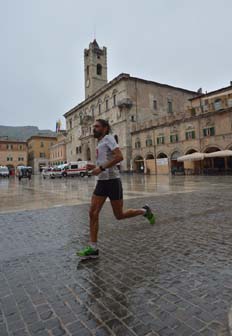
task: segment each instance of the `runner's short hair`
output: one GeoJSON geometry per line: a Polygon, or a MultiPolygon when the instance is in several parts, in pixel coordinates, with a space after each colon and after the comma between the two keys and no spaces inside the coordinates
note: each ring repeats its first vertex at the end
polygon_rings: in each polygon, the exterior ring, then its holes
{"type": "Polygon", "coordinates": [[[96,122],[99,122],[101,125],[102,126],[105,128],[107,128],[107,130],[106,134],[109,134],[111,131],[111,127],[108,121],[104,119],[97,119],[96,122]]]}

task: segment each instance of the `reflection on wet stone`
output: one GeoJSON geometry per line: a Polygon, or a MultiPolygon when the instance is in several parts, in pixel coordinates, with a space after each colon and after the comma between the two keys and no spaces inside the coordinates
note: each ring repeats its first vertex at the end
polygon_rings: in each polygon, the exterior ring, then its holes
{"type": "MultiPolygon", "coordinates": [[[[153,178],[135,177],[133,186],[130,177],[124,177],[127,207],[137,207],[148,202],[157,210],[157,224],[151,228],[141,217],[118,223],[113,217],[109,202],[105,205],[101,217],[99,246],[101,254],[99,260],[79,264],[75,251],[88,241],[88,204],[80,200],[80,205],[49,208],[63,198],[62,193],[55,195],[58,189],[63,190],[64,183],[72,193],[69,200],[73,203],[74,192],[77,181],[50,181],[46,184],[37,180],[33,181],[29,188],[41,188],[41,194],[28,192],[24,197],[27,201],[32,198],[31,206],[35,204],[33,197],[37,196],[53,195],[48,202],[48,208],[20,212],[0,213],[0,336],[41,335],[93,335],[97,336],[112,335],[156,336],[165,335],[211,335],[224,336],[229,335],[227,327],[227,312],[232,303],[231,278],[232,274],[231,247],[232,228],[231,223],[232,212],[231,205],[231,177],[214,177],[204,180],[198,177],[186,179],[181,177],[168,182],[165,188],[158,184],[166,183],[164,179],[157,183],[153,178]],[[128,190],[128,195],[134,191],[142,198],[127,196],[128,190]]],[[[85,190],[84,183],[88,183],[89,191],[84,192],[87,201],[94,181],[89,180],[83,183],[78,181],[80,190],[85,190]]],[[[13,185],[8,191],[12,191],[13,185]]]]}

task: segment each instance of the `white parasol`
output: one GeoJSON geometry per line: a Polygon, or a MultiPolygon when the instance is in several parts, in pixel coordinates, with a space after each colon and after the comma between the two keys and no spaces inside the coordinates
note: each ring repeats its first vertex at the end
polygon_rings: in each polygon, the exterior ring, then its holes
{"type": "Polygon", "coordinates": [[[205,154],[205,157],[211,158],[218,157],[227,157],[232,156],[232,150],[220,150],[222,151],[218,151],[210,153],[205,154]]]}
{"type": "Polygon", "coordinates": [[[205,154],[203,153],[197,152],[193,152],[195,153],[185,155],[178,158],[177,161],[181,162],[186,161],[199,161],[204,159],[205,158],[205,154]]]}

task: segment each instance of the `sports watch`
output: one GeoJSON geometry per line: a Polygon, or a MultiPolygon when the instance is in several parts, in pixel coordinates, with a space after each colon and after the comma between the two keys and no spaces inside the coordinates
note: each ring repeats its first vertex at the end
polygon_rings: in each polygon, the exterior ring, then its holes
{"type": "Polygon", "coordinates": [[[106,169],[102,166],[100,165],[99,167],[101,171],[105,171],[106,169]]]}

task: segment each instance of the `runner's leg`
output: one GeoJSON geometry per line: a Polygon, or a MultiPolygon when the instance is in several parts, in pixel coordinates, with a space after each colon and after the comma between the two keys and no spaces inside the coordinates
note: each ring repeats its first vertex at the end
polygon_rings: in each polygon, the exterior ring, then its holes
{"type": "Polygon", "coordinates": [[[90,242],[92,243],[96,243],[97,241],[98,232],[99,222],[99,214],[105,201],[107,197],[103,196],[99,196],[93,195],[92,197],[91,204],[89,212],[90,224],[90,242]]]}
{"type": "Polygon", "coordinates": [[[116,218],[116,219],[120,220],[128,218],[135,217],[140,215],[144,215],[145,211],[144,209],[129,209],[125,211],[123,209],[123,199],[119,199],[121,200],[111,200],[111,204],[113,211],[114,215],[116,218]]]}

